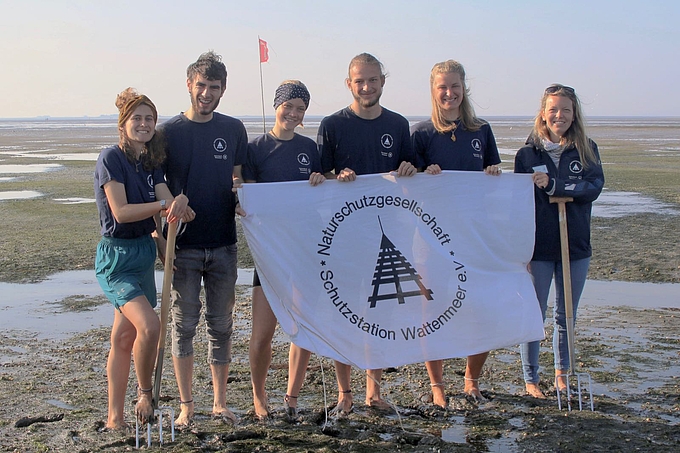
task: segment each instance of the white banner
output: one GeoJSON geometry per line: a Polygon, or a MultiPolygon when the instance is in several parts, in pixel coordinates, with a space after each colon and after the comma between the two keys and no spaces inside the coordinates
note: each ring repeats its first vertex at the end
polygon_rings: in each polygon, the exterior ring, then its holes
{"type": "Polygon", "coordinates": [[[543,321],[527,267],[533,253],[534,229],[533,183],[528,175],[505,174],[495,178],[480,172],[444,172],[439,175],[419,174],[413,177],[397,177],[392,174],[359,176],[355,182],[326,181],[316,188],[305,182],[245,184],[238,196],[247,216],[241,219],[265,294],[282,328],[297,345],[321,355],[363,368],[382,368],[430,360],[459,357],[544,338],[543,321]]]}

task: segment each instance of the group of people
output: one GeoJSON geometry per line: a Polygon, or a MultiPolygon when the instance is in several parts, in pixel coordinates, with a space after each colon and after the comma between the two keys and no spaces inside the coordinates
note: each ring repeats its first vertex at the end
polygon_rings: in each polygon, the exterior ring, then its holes
{"type": "MultiPolygon", "coordinates": [[[[249,142],[242,122],[215,111],[226,88],[227,71],[219,56],[208,51],[187,69],[187,87],[191,100],[190,108],[157,127],[157,109],[147,97],[129,89],[118,95],[120,143],[103,151],[97,162],[94,182],[102,236],[97,250],[96,271],[100,284],[115,308],[107,370],[109,389],[108,429],[125,428],[123,409],[131,358],[134,354],[138,394],[135,413],[142,423],[152,419],[151,382],[160,327],[155,311],[156,295],[153,274],[156,249],[161,260],[166,246],[160,221],[185,223],[176,243],[175,271],[172,290],[172,354],[180,401],[176,425],[189,425],[194,417],[193,385],[193,341],[203,305],[200,298],[202,283],[205,290],[205,317],[209,345],[208,356],[213,385],[213,415],[231,421],[237,420],[226,404],[226,388],[230,362],[237,269],[235,215],[247,216],[234,193],[241,184],[305,180],[315,187],[330,178],[350,184],[358,175],[391,172],[407,178],[421,171],[434,176],[444,170],[482,171],[495,177],[501,174],[499,153],[490,125],[474,114],[463,66],[453,59],[433,65],[430,77],[432,117],[411,127],[403,116],[379,104],[386,78],[383,64],[369,53],[358,54],[349,64],[346,84],[353,98],[350,105],[322,120],[316,142],[295,132],[310,104],[310,92],[300,80],[286,80],[277,88],[274,99],[275,123],[271,130],[249,142]]],[[[550,196],[574,197],[567,206],[574,311],[584,285],[590,258],[590,211],[605,182],[596,144],[586,136],[580,104],[573,88],[555,84],[545,89],[535,124],[525,146],[516,153],[515,173],[532,173],[536,203],[536,244],[530,267],[544,321],[552,279],[556,282],[554,354],[557,389],[566,388],[569,367],[557,207],[548,200],[550,196]]],[[[255,417],[266,420],[270,415],[265,383],[272,356],[271,345],[277,322],[255,272],[252,293],[252,329],[249,350],[255,417]]],[[[311,353],[291,343],[289,355],[289,379],[284,401],[287,417],[296,418],[298,399],[311,353]]],[[[538,379],[539,341],[520,345],[526,390],[533,397],[545,398],[538,379]]],[[[339,398],[332,413],[344,417],[352,411],[351,365],[335,362],[339,398]]],[[[488,351],[467,357],[463,391],[475,400],[484,401],[479,382],[488,351]]],[[[446,408],[447,402],[442,360],[425,362],[430,379],[432,403],[446,408]]],[[[365,404],[382,410],[390,407],[381,395],[381,370],[367,370],[365,404]]]]}

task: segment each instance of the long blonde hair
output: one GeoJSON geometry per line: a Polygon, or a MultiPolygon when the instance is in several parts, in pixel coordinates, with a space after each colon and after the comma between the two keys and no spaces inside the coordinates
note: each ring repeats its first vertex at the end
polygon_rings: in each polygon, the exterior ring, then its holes
{"type": "Polygon", "coordinates": [[[572,102],[573,108],[573,121],[566,133],[561,137],[560,144],[565,147],[574,146],[578,151],[581,162],[586,169],[590,163],[597,163],[597,158],[587,135],[580,101],[572,87],[559,84],[552,84],[545,90],[541,100],[541,105],[538,113],[535,118],[532,134],[538,139],[550,139],[550,132],[546,123],[543,117],[543,113],[549,96],[560,96],[568,98],[572,102]]]}
{"type": "Polygon", "coordinates": [[[457,61],[453,60],[447,60],[447,61],[436,63],[431,70],[430,81],[432,112],[431,118],[435,129],[440,133],[446,133],[456,129],[456,124],[446,120],[437,101],[435,93],[434,80],[437,74],[455,73],[459,74],[463,85],[463,99],[459,109],[461,122],[466,129],[472,131],[477,131],[485,122],[477,117],[470,101],[470,93],[465,81],[466,77],[463,65],[457,61]]]}

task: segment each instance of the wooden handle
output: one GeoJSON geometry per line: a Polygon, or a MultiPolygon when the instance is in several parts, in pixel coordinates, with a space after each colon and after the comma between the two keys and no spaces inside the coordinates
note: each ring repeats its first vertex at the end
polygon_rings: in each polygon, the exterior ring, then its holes
{"type": "Polygon", "coordinates": [[[178,222],[176,222],[168,224],[164,269],[164,273],[161,300],[160,332],[157,349],[156,365],[154,379],[152,403],[155,409],[159,408],[160,388],[163,364],[165,344],[166,339],[170,305],[170,294],[173,274],[173,270],[175,254],[175,245],[178,222]]]}

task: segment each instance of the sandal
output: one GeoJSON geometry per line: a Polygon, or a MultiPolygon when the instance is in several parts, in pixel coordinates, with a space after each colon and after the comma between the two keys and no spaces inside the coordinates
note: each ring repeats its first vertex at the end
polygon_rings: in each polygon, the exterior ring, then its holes
{"type": "Polygon", "coordinates": [[[138,421],[142,424],[153,422],[154,418],[154,409],[152,399],[152,388],[144,389],[138,386],[137,391],[138,399],[135,408],[135,413],[138,421]]]}

